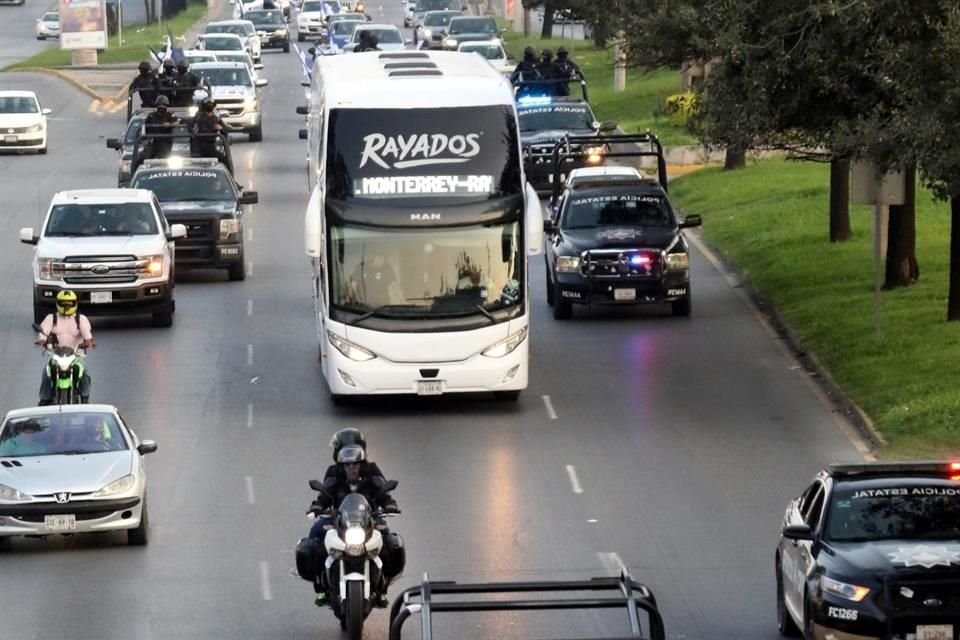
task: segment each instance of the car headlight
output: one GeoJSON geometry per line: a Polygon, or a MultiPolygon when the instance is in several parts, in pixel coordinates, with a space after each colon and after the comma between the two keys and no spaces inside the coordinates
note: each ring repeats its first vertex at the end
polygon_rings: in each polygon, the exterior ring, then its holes
{"type": "Polygon", "coordinates": [[[432,29],[426,28],[428,29],[424,29],[423,33],[423,37],[427,39],[431,38],[432,36],[432,29]]]}
{"type": "Polygon", "coordinates": [[[121,160],[120,165],[120,173],[130,173],[132,165],[130,160],[121,160]]]}
{"type": "Polygon", "coordinates": [[[10,501],[14,502],[27,501],[32,497],[18,490],[6,485],[0,484],[0,500],[5,501],[10,501]]]}
{"type": "Polygon", "coordinates": [[[105,497],[126,492],[133,488],[136,482],[135,477],[131,474],[122,477],[114,481],[92,494],[92,497],[105,497]]]}
{"type": "Polygon", "coordinates": [[[220,220],[219,231],[220,240],[226,240],[231,234],[235,234],[240,232],[241,223],[239,219],[233,218],[225,218],[220,220]]]}
{"type": "Polygon", "coordinates": [[[243,104],[244,109],[249,111],[256,110],[258,105],[256,97],[248,97],[244,99],[243,104]]]}
{"type": "Polygon", "coordinates": [[[374,359],[377,356],[370,351],[343,338],[328,330],[328,338],[330,342],[337,350],[350,359],[355,361],[362,362],[374,359]]]}
{"type": "Polygon", "coordinates": [[[678,252],[674,253],[670,253],[665,255],[665,261],[667,270],[674,271],[686,270],[689,269],[689,254],[686,252],[678,252]]]}
{"type": "Polygon", "coordinates": [[[27,133],[36,133],[41,132],[43,128],[41,124],[35,124],[35,125],[28,127],[26,130],[27,133]]]}
{"type": "Polygon", "coordinates": [[[557,256],[556,261],[556,270],[559,272],[574,272],[579,271],[580,267],[581,259],[579,256],[557,256]]]}
{"type": "Polygon", "coordinates": [[[528,329],[525,327],[507,338],[492,345],[483,350],[482,355],[497,358],[503,357],[511,353],[522,343],[526,336],[528,329]]]}
{"type": "Polygon", "coordinates": [[[445,46],[449,48],[454,48],[456,47],[458,43],[456,39],[451,38],[447,38],[444,42],[444,46],[445,46]]]}
{"type": "Polygon", "coordinates": [[[60,276],[59,269],[55,270],[54,265],[62,261],[61,259],[53,258],[38,258],[37,262],[38,266],[39,280],[57,280],[60,276]]]}
{"type": "Polygon", "coordinates": [[[154,277],[162,275],[163,269],[163,260],[164,256],[161,254],[155,255],[144,256],[139,259],[147,261],[142,270],[149,275],[154,277]]]}
{"type": "Polygon", "coordinates": [[[284,29],[278,29],[273,32],[273,35],[278,36],[282,36],[286,34],[286,30],[284,29]]]}
{"type": "Polygon", "coordinates": [[[585,162],[592,165],[600,164],[603,160],[604,148],[601,146],[597,146],[593,147],[587,147],[585,150],[586,157],[585,162]]]}
{"type": "Polygon", "coordinates": [[[829,593],[854,602],[861,602],[870,593],[870,589],[867,587],[845,583],[823,576],[821,579],[821,586],[824,592],[829,593]]]}

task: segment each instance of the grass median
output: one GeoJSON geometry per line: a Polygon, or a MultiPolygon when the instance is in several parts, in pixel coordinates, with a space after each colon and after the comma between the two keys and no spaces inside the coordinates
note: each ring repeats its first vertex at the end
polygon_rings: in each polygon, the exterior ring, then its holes
{"type": "MultiPolygon", "coordinates": [[[[188,4],[187,8],[169,20],[149,25],[128,25],[123,30],[123,46],[120,46],[118,36],[111,36],[106,50],[98,56],[98,62],[102,64],[132,62],[138,62],[145,59],[153,60],[149,47],[161,54],[165,45],[168,27],[175,36],[181,36],[206,14],[207,2],[194,0],[188,4]]],[[[71,52],[53,46],[31,57],[6,67],[3,71],[21,68],[53,68],[71,66],[71,52]]]]}
{"type": "Polygon", "coordinates": [[[829,371],[834,379],[871,418],[890,445],[881,454],[883,458],[960,456],[960,324],[945,322],[948,284],[950,217],[948,205],[934,201],[928,192],[918,188],[917,217],[917,253],[921,277],[916,286],[882,292],[882,334],[874,333],[871,233],[872,210],[868,207],[851,206],[851,220],[854,236],[848,243],[828,242],[829,167],[823,164],[770,160],[750,164],[746,170],[733,172],[705,169],[672,183],[671,200],[683,212],[702,214],[704,238],[746,272],[752,284],[774,304],[805,345],[829,371]]]}
{"type": "MultiPolygon", "coordinates": [[[[636,69],[628,69],[626,88],[623,92],[613,92],[613,57],[612,50],[596,48],[591,41],[555,38],[545,40],[537,36],[525,37],[521,34],[508,31],[504,36],[507,50],[517,60],[521,59],[523,50],[527,45],[532,46],[539,52],[546,47],[554,51],[562,45],[570,52],[570,58],[580,66],[587,81],[591,106],[600,120],[612,119],[617,121],[624,130],[631,133],[643,132],[649,129],[658,136],[664,145],[692,145],[698,143],[687,131],[671,124],[669,118],[660,112],[668,95],[680,93],[679,71],[666,68],[646,73],[636,69]]],[[[560,33],[560,26],[555,26],[554,34],[560,33]]]]}

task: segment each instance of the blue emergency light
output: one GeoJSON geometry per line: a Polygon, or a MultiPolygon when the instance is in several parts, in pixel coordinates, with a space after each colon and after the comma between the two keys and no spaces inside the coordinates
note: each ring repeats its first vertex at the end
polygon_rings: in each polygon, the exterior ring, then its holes
{"type": "Polygon", "coordinates": [[[518,105],[544,105],[551,104],[552,100],[551,96],[539,96],[528,95],[518,98],[518,105]]]}

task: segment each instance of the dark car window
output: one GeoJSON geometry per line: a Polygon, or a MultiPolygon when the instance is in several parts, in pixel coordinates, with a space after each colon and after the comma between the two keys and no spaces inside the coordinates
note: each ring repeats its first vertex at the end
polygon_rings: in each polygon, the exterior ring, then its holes
{"type": "Polygon", "coordinates": [[[942,483],[914,486],[900,486],[865,489],[839,489],[835,491],[826,522],[825,537],[834,542],[912,539],[923,540],[960,540],[960,483],[942,483]]]}
{"type": "Polygon", "coordinates": [[[275,26],[285,26],[285,21],[281,11],[264,11],[262,12],[248,12],[245,17],[249,20],[256,26],[266,26],[270,25],[275,26]]]}
{"type": "Polygon", "coordinates": [[[115,417],[109,413],[83,412],[13,418],[6,423],[0,436],[0,457],[21,457],[51,455],[77,455],[129,450],[128,444],[115,417]]]}
{"type": "Polygon", "coordinates": [[[489,18],[466,18],[458,17],[450,21],[450,30],[451,35],[461,33],[486,33],[495,34],[497,31],[495,21],[489,18]]]}
{"type": "Polygon", "coordinates": [[[163,170],[138,172],[131,183],[130,187],[152,190],[161,202],[196,201],[222,201],[235,200],[236,194],[224,171],[207,169],[183,169],[181,170],[163,170]]]}
{"type": "Polygon", "coordinates": [[[672,213],[663,197],[651,194],[638,194],[622,193],[598,195],[572,194],[563,217],[562,228],[567,229],[580,229],[607,226],[646,226],[671,227],[674,221],[672,213]]]}
{"type": "Polygon", "coordinates": [[[434,14],[429,14],[424,17],[424,26],[445,26],[449,24],[452,18],[458,15],[457,13],[438,13],[434,14]]]}
{"type": "Polygon", "coordinates": [[[157,223],[153,208],[148,203],[134,202],[128,203],[94,204],[67,204],[53,206],[45,232],[45,236],[76,237],[88,237],[108,235],[157,235],[157,223]]]}
{"type": "Polygon", "coordinates": [[[820,521],[824,503],[825,492],[822,484],[818,483],[818,487],[810,502],[802,513],[803,519],[810,527],[815,529],[820,521]]]}
{"type": "Polygon", "coordinates": [[[145,117],[143,116],[133,116],[131,119],[125,132],[124,139],[124,145],[132,145],[136,142],[140,135],[145,117]]]}

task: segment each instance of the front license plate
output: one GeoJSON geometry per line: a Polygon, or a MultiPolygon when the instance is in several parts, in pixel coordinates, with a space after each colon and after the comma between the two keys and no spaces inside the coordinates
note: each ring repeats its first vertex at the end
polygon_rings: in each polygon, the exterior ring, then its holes
{"type": "Polygon", "coordinates": [[[953,625],[917,625],[916,640],[954,640],[953,625]]]}
{"type": "Polygon", "coordinates": [[[614,299],[618,301],[632,301],[636,299],[636,289],[623,289],[619,288],[614,290],[614,299]]]}
{"type": "Polygon", "coordinates": [[[49,531],[71,531],[76,529],[76,516],[73,514],[64,514],[62,515],[49,515],[45,516],[45,528],[49,531]]]}
{"type": "Polygon", "coordinates": [[[417,386],[417,395],[439,395],[443,394],[442,381],[435,380],[430,381],[418,381],[417,386]]]}
{"type": "Polygon", "coordinates": [[[108,292],[91,292],[90,297],[90,302],[93,304],[105,304],[112,303],[112,292],[106,291],[108,292]]]}
{"type": "Polygon", "coordinates": [[[14,135],[5,135],[4,139],[6,143],[16,143],[18,140],[18,136],[14,135]]]}

